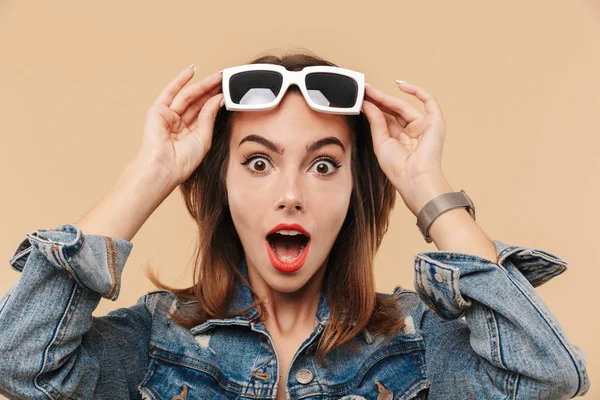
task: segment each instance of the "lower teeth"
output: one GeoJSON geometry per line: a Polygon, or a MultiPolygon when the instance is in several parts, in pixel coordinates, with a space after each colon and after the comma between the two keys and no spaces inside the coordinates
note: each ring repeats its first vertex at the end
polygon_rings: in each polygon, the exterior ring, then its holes
{"type": "Polygon", "coordinates": [[[302,254],[305,247],[305,246],[300,247],[300,250],[298,255],[294,257],[288,256],[284,256],[282,257],[278,256],[273,247],[272,245],[271,247],[275,255],[281,260],[288,263],[294,261],[299,258],[302,254]]]}

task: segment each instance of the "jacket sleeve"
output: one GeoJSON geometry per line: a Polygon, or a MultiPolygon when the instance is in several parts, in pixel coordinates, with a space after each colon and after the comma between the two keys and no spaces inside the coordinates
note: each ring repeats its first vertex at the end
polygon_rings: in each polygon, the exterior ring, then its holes
{"type": "Polygon", "coordinates": [[[421,252],[415,255],[415,288],[421,301],[417,308],[415,324],[420,328],[426,344],[426,364],[431,385],[429,399],[534,399],[565,399],[585,394],[589,390],[590,384],[585,365],[585,357],[581,349],[569,342],[559,323],[533,288],[566,271],[567,262],[544,250],[508,245],[496,240],[497,263],[475,255],[446,251],[421,252]]]}
{"type": "Polygon", "coordinates": [[[133,245],[127,240],[96,235],[84,235],[76,224],[65,224],[50,230],[40,229],[27,234],[10,260],[10,265],[22,274],[0,301],[0,393],[12,399],[39,399],[88,398],[103,399],[140,398],[136,385],[141,381],[148,364],[147,354],[151,325],[151,316],[147,307],[147,295],[141,296],[135,305],[115,310],[102,317],[91,316],[102,297],[115,301],[119,293],[121,273],[133,245]]]}

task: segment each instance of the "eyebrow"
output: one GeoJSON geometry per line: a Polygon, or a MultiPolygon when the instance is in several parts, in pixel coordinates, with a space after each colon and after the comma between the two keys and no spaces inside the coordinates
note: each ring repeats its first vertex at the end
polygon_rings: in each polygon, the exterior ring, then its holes
{"type": "MultiPolygon", "coordinates": [[[[268,149],[278,154],[282,155],[284,151],[283,147],[269,140],[262,136],[254,134],[250,134],[242,139],[237,147],[239,148],[243,142],[254,142],[258,143],[262,145],[268,149]]],[[[339,146],[345,153],[345,148],[342,142],[338,138],[331,136],[329,136],[308,144],[306,147],[306,152],[309,153],[314,152],[327,145],[333,144],[339,146]]]]}

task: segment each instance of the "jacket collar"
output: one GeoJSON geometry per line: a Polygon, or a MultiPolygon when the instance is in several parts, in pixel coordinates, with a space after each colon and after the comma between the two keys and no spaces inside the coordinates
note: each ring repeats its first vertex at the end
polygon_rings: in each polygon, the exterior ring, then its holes
{"type": "MultiPolygon", "coordinates": [[[[253,302],[253,296],[250,288],[238,278],[236,278],[235,291],[233,298],[229,306],[229,311],[232,312],[238,311],[250,306],[253,302]]],[[[330,307],[325,291],[322,290],[316,314],[315,327],[319,324],[324,326],[326,325],[329,317],[330,307]]],[[[243,256],[238,266],[239,270],[246,280],[249,281],[248,272],[248,268],[245,257],[243,256]]],[[[245,314],[244,319],[252,320],[258,316],[258,311],[254,307],[245,314]]],[[[326,274],[327,283],[326,286],[326,291],[331,290],[332,284],[332,278],[326,274]]]]}

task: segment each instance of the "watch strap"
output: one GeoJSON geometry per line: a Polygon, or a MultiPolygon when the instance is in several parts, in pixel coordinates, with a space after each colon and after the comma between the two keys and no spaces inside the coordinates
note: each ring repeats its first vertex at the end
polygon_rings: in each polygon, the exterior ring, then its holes
{"type": "Polygon", "coordinates": [[[439,217],[443,213],[452,209],[463,207],[467,209],[467,210],[474,220],[476,219],[475,212],[475,205],[465,192],[464,190],[456,192],[445,193],[436,197],[428,202],[419,213],[417,220],[417,226],[427,243],[431,243],[432,239],[429,235],[429,229],[434,220],[439,217]]]}

